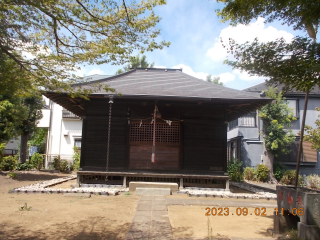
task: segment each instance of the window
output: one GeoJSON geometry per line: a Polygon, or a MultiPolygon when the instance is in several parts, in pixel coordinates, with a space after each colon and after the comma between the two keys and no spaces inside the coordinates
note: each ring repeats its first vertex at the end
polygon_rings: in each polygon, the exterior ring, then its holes
{"type": "Polygon", "coordinates": [[[81,139],[75,139],[74,142],[74,146],[78,148],[79,149],[81,149],[81,139]]]}
{"type": "Polygon", "coordinates": [[[293,109],[293,116],[296,118],[300,117],[299,116],[299,114],[298,101],[295,99],[287,99],[288,105],[289,108],[293,109]]]}
{"type": "Polygon", "coordinates": [[[239,119],[240,120],[239,122],[239,126],[250,127],[256,127],[256,112],[252,112],[244,116],[239,119]]]}

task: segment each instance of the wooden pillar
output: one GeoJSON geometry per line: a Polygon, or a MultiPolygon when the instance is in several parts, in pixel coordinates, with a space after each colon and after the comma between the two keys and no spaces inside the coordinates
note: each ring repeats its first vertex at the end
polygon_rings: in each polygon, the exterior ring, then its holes
{"type": "Polygon", "coordinates": [[[229,188],[229,180],[230,179],[226,180],[226,186],[225,191],[230,191],[229,188]]]}
{"type": "Polygon", "coordinates": [[[180,184],[179,189],[182,190],[183,190],[184,186],[183,188],[183,178],[180,178],[180,184]]]}
{"type": "Polygon", "coordinates": [[[126,176],[124,176],[123,179],[123,187],[126,188],[126,176]]]}

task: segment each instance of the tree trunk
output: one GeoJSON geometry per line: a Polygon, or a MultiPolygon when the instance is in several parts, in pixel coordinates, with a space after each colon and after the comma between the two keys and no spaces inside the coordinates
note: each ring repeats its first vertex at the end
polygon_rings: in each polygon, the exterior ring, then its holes
{"type": "Polygon", "coordinates": [[[267,150],[265,146],[266,146],[264,141],[263,147],[264,145],[264,152],[262,160],[263,160],[263,164],[266,165],[269,170],[268,177],[268,182],[273,183],[278,183],[276,179],[273,174],[273,169],[274,157],[273,153],[269,150],[267,150]]]}
{"type": "Polygon", "coordinates": [[[22,134],[21,137],[20,152],[20,161],[21,163],[25,163],[26,162],[27,152],[27,146],[28,138],[28,134],[22,134]]]}

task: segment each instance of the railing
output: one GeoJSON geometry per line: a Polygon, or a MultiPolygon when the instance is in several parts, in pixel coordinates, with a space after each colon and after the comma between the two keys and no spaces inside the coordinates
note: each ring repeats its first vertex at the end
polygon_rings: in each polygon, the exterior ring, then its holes
{"type": "Polygon", "coordinates": [[[4,156],[11,156],[9,155],[13,156],[17,154],[18,152],[18,150],[12,149],[5,149],[4,152],[4,156]]]}
{"type": "Polygon", "coordinates": [[[67,110],[62,110],[62,117],[65,118],[70,118],[79,119],[81,118],[67,110]]]}
{"type": "Polygon", "coordinates": [[[256,112],[252,112],[238,119],[232,120],[234,121],[229,122],[229,131],[235,128],[240,126],[241,127],[256,127],[256,112]]]}

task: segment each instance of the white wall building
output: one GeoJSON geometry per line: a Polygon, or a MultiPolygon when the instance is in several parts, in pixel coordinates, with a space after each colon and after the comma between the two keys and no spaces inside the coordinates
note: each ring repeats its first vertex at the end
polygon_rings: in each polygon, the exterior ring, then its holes
{"type": "Polygon", "coordinates": [[[46,168],[48,168],[50,164],[56,156],[60,155],[61,159],[67,160],[71,162],[74,151],[73,150],[74,146],[81,148],[82,127],[82,121],[79,117],[68,111],[64,109],[59,105],[51,101],[50,100],[49,111],[50,109],[49,119],[45,118],[48,123],[48,132],[46,150],[46,168]]]}

